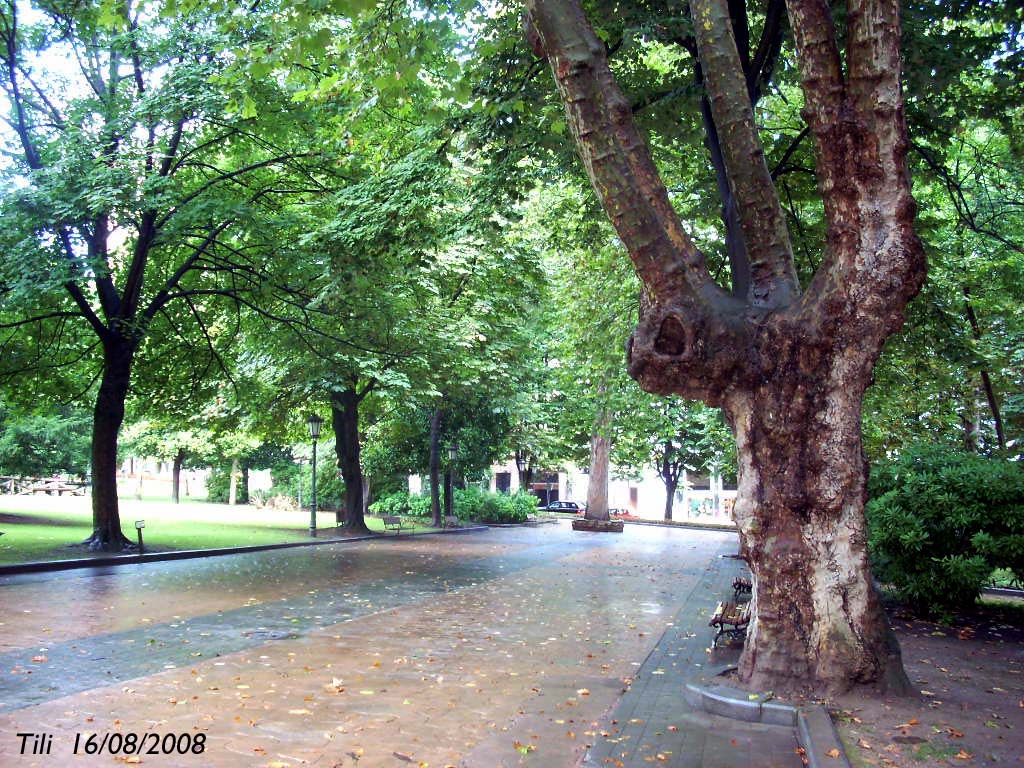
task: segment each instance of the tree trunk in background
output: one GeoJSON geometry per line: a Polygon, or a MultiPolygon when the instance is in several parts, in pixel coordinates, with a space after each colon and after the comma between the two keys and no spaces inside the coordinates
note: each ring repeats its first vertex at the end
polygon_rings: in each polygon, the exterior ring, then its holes
{"type": "MultiPolygon", "coordinates": [[[[1004,450],[1006,446],[1003,420],[993,384],[988,370],[983,368],[980,372],[982,386],[991,415],[992,414],[998,447],[1004,450]]],[[[981,341],[982,337],[981,327],[971,302],[969,290],[965,288],[963,292],[965,296],[965,312],[971,328],[973,337],[977,341],[981,341]]]]}
{"type": "Polygon", "coordinates": [[[233,457],[229,477],[229,489],[228,504],[233,506],[237,504],[238,492],[239,468],[239,461],[237,457],[233,457]]]}
{"type": "Polygon", "coordinates": [[[671,461],[675,450],[672,441],[668,440],[662,446],[662,463],[659,474],[666,488],[666,498],[664,514],[664,520],[669,521],[673,520],[674,495],[678,486],[679,479],[682,468],[681,464],[671,461]]]}
{"type": "Polygon", "coordinates": [[[368,506],[372,503],[371,484],[370,478],[364,475],[363,480],[363,484],[362,507],[364,519],[369,513],[368,506]]]}
{"type": "Polygon", "coordinates": [[[678,478],[667,477],[663,476],[666,492],[666,499],[664,513],[664,521],[673,521],[674,500],[674,496],[678,486],[678,478]]]}
{"type": "Polygon", "coordinates": [[[339,511],[336,520],[346,534],[366,534],[370,532],[364,518],[363,476],[361,466],[361,448],[359,436],[359,407],[361,399],[354,387],[340,392],[334,392],[331,397],[332,411],[332,427],[334,432],[337,461],[345,486],[344,521],[339,511]]]}
{"type": "Polygon", "coordinates": [[[94,411],[91,453],[91,496],[93,516],[93,532],[85,542],[92,550],[119,551],[135,546],[121,531],[117,490],[117,456],[118,434],[123,421],[133,359],[133,352],[129,344],[119,337],[112,337],[104,341],[104,366],[94,411]]]}
{"type": "Polygon", "coordinates": [[[432,526],[441,528],[442,524],[440,494],[440,457],[439,453],[440,445],[440,434],[443,415],[443,410],[437,407],[432,415],[430,427],[430,444],[429,465],[431,492],[432,526]]]}
{"type": "MultiPolygon", "coordinates": [[[[610,444],[610,439],[599,431],[592,435],[590,443],[590,464],[587,500],[586,519],[601,520],[609,520],[608,503],[608,479],[610,444]]],[[[599,424],[599,429],[607,425],[608,417],[603,415],[599,424]]]]}
{"type": "Polygon", "coordinates": [[[180,489],[181,473],[186,453],[184,448],[179,448],[173,459],[172,472],[172,502],[176,504],[180,503],[180,489]]]}

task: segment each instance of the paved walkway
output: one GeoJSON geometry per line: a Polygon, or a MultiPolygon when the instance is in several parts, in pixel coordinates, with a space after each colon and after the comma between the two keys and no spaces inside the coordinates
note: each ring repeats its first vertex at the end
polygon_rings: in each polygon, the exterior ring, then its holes
{"type": "Polygon", "coordinates": [[[792,730],[754,726],[695,713],[685,703],[682,680],[708,663],[707,615],[735,574],[736,562],[718,557],[737,548],[732,534],[627,526],[623,535],[576,533],[564,523],[538,528],[507,529],[452,536],[409,537],[217,558],[0,579],[0,766],[117,765],[114,756],[81,754],[89,734],[114,734],[185,734],[202,740],[202,754],[141,755],[143,765],[290,768],[294,766],[464,766],[470,768],[648,765],[798,767],[792,730]],[[50,754],[31,755],[35,737],[20,739],[18,732],[52,737],[50,754]]]}

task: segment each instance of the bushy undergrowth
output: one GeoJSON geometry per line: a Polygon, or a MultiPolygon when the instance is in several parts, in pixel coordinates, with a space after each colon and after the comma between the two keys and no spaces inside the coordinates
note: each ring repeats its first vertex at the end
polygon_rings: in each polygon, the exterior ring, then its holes
{"type": "MultiPolygon", "coordinates": [[[[534,496],[522,493],[511,495],[492,493],[473,488],[455,490],[453,512],[462,520],[470,520],[488,523],[513,523],[526,521],[528,516],[537,510],[538,499],[534,496]]],[[[429,518],[431,514],[430,497],[403,493],[394,493],[379,499],[371,505],[370,510],[375,514],[429,518]]]]}
{"type": "Polygon", "coordinates": [[[401,492],[397,492],[379,498],[370,505],[369,509],[371,513],[382,516],[398,516],[429,517],[431,512],[430,497],[401,492]]]}
{"type": "Polygon", "coordinates": [[[871,500],[867,507],[870,536],[869,543],[876,579],[895,588],[899,596],[926,613],[939,613],[973,604],[995,568],[1009,569],[1018,577],[1024,576],[1024,468],[1013,462],[936,448],[912,450],[896,460],[873,468],[870,482],[871,500]]]}

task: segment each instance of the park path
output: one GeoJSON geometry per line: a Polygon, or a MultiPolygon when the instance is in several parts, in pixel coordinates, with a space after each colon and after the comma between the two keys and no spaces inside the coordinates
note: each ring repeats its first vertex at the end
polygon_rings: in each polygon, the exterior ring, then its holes
{"type": "Polygon", "coordinates": [[[726,591],[737,565],[718,556],[736,550],[734,534],[629,526],[623,535],[576,534],[564,524],[440,536],[407,536],[382,540],[110,569],[6,578],[0,581],[0,758],[1,766],[122,765],[125,757],[72,755],[77,735],[112,733],[203,735],[202,754],[142,755],[142,765],[231,767],[366,766],[573,766],[585,758],[593,765],[798,766],[791,731],[749,726],[693,713],[684,703],[682,680],[707,662],[707,611],[726,591]],[[20,754],[19,732],[52,736],[50,755],[20,754]]]}

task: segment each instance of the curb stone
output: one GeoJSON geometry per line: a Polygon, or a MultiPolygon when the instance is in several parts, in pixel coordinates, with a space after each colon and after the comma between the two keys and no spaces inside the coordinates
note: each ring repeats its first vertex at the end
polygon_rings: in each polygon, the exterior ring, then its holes
{"type": "MultiPolygon", "coordinates": [[[[85,568],[94,568],[231,555],[290,548],[315,546],[391,538],[396,538],[392,533],[375,535],[320,539],[313,541],[195,550],[179,550],[157,553],[116,555],[103,557],[31,562],[0,566],[0,577],[4,576],[85,568]]],[[[488,530],[484,525],[474,525],[460,528],[402,534],[402,539],[414,536],[463,534],[488,530]]]]}
{"type": "Polygon", "coordinates": [[[709,713],[742,721],[795,727],[798,741],[805,752],[804,757],[809,768],[852,768],[831,718],[825,706],[817,704],[798,707],[773,701],[769,698],[762,701],[760,696],[741,698],[741,692],[723,685],[692,682],[686,684],[685,695],[690,704],[709,713]]]}

